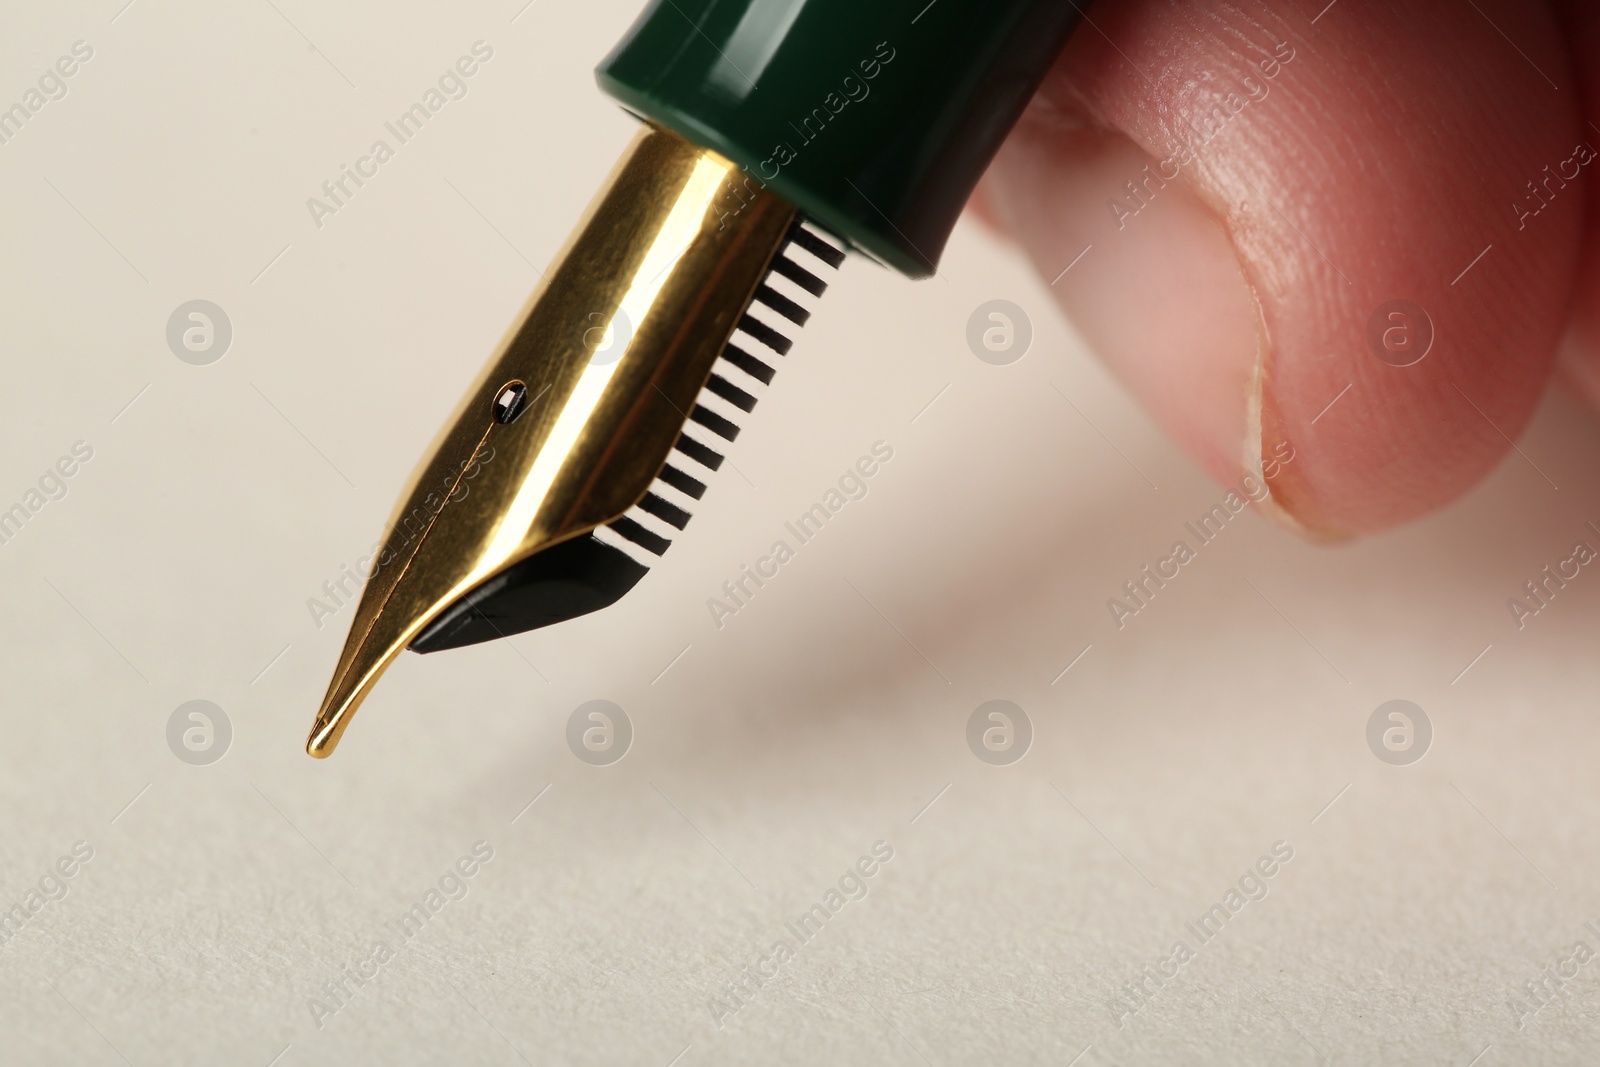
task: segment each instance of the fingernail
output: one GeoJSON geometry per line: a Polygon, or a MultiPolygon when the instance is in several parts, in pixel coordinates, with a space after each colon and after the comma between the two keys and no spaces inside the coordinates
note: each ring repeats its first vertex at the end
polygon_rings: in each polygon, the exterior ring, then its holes
{"type": "MultiPolygon", "coordinates": [[[[1246,474],[1262,480],[1274,498],[1290,464],[1275,463],[1275,419],[1266,396],[1269,343],[1256,293],[1218,216],[1192,193],[1176,160],[1156,160],[1123,135],[1050,110],[1036,109],[1028,114],[997,159],[991,191],[996,212],[1028,252],[1077,331],[1184,448],[1218,481],[1235,488],[1246,474]]],[[[1265,509],[1292,526],[1304,528],[1303,502],[1290,493],[1265,509]]]]}

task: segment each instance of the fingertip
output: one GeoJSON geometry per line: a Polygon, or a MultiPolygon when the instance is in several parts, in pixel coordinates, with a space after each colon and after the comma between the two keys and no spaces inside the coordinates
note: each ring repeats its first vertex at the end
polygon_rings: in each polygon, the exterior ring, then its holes
{"type": "Polygon", "coordinates": [[[1004,240],[1009,240],[1010,234],[1003,222],[994,201],[995,193],[993,186],[994,182],[992,172],[985,174],[974,190],[965,207],[965,213],[979,222],[995,237],[1004,240]]]}
{"type": "Polygon", "coordinates": [[[1242,472],[1256,469],[1250,403],[1260,375],[1265,342],[1259,306],[1224,228],[1182,183],[1164,180],[1154,168],[1158,164],[1120,132],[1083,126],[1064,131],[1058,123],[1033,118],[1020,127],[1003,151],[994,172],[994,205],[998,216],[1026,250],[1080,334],[1171,434],[1219,481],[1234,483],[1242,472]],[[1143,180],[1146,202],[1133,214],[1111,208],[1101,190],[1115,189],[1126,174],[1143,180]]]}
{"type": "Polygon", "coordinates": [[[1204,467],[1224,482],[1263,472],[1280,444],[1294,451],[1269,482],[1279,518],[1317,540],[1372,533],[1433,510],[1465,492],[1499,461],[1531,415],[1549,371],[1571,283],[1582,204],[1577,193],[1548,197],[1533,225],[1510,208],[1518,191],[1570,150],[1578,122],[1570,101],[1554,97],[1527,57],[1564,78],[1556,29],[1547,17],[1484,0],[1488,13],[1515,31],[1528,55],[1519,55],[1486,19],[1466,19],[1443,3],[1388,4],[1347,0],[1315,25],[1271,2],[1131,0],[1106,9],[1092,33],[1077,35],[996,165],[996,206],[1048,281],[1085,247],[1094,249],[1051,289],[1091,343],[1204,467]],[[1429,337],[1423,359],[1387,346],[1409,329],[1429,337]]]}

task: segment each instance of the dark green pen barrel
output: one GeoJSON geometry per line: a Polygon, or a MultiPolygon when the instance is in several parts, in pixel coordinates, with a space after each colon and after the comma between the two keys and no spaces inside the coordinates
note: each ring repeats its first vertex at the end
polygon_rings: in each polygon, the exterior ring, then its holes
{"type": "Polygon", "coordinates": [[[969,195],[1081,16],[1075,4],[1065,0],[655,0],[596,71],[601,87],[634,113],[734,161],[761,183],[853,246],[915,278],[930,275],[969,195]]]}

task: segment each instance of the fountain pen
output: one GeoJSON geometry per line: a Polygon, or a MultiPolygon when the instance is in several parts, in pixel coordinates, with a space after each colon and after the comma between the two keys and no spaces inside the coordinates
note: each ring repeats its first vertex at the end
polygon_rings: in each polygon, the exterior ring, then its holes
{"type": "Polygon", "coordinates": [[[848,250],[916,279],[931,276],[966,200],[1081,16],[1068,0],[656,0],[597,69],[598,86],[643,122],[638,133],[415,472],[387,526],[305,748],[313,757],[329,756],[384,670],[405,650],[434,653],[553,624],[611,605],[642,579],[680,532],[750,412],[848,250]]]}

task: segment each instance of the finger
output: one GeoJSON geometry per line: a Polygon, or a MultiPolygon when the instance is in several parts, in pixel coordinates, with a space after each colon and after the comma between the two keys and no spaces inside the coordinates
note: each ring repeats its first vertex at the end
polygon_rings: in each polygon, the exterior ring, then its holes
{"type": "MultiPolygon", "coordinates": [[[[1600,406],[1600,182],[1587,180],[1587,190],[1568,190],[1556,185],[1552,191],[1575,199],[1587,193],[1589,208],[1582,263],[1579,272],[1567,334],[1562,345],[1562,365],[1568,376],[1594,405],[1600,406]]],[[[1595,150],[1600,150],[1600,10],[1594,7],[1591,0],[1565,0],[1562,23],[1575,61],[1575,90],[1581,98],[1585,117],[1580,137],[1595,150]]],[[[1550,194],[1541,189],[1541,197],[1550,194]]],[[[1525,206],[1532,206],[1524,197],[1525,206]]]]}
{"type": "Polygon", "coordinates": [[[987,174],[978,184],[969,198],[964,210],[983,223],[994,234],[1001,236],[1006,234],[1003,221],[999,216],[993,200],[992,180],[987,174]]]}
{"type": "Polygon", "coordinates": [[[1266,479],[1278,513],[1314,535],[1341,536],[1377,530],[1441,506],[1471,486],[1503,455],[1532,412],[1550,368],[1575,269],[1581,197],[1557,197],[1530,223],[1510,208],[1527,183],[1568,157],[1579,136],[1574,94],[1551,88],[1569,80],[1553,15],[1519,0],[1476,0],[1476,4],[1339,0],[1320,13],[1299,0],[1126,0],[1094,6],[991,172],[993,203],[1083,335],[1214,477],[1236,484],[1243,473],[1266,479]]]}

